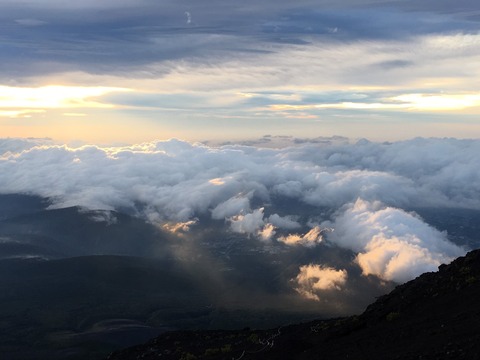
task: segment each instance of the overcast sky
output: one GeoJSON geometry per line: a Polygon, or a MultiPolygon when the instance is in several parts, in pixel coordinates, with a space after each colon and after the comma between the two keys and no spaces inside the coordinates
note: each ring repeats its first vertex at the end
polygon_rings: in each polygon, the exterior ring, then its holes
{"type": "Polygon", "coordinates": [[[476,1],[301,0],[297,1],[165,0],[66,1],[54,0],[0,0],[0,137],[47,137],[66,142],[77,140],[96,143],[130,143],[175,137],[191,140],[250,138],[264,135],[323,136],[340,135],[354,138],[363,137],[375,140],[393,140],[423,136],[480,137],[480,4],[476,1]]]}

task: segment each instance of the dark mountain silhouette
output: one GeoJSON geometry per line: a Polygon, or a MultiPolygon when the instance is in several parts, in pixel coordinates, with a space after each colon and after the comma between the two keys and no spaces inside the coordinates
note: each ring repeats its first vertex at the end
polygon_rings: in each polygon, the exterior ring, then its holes
{"type": "Polygon", "coordinates": [[[48,259],[55,259],[78,256],[101,255],[117,255],[155,257],[161,256],[165,251],[165,244],[169,235],[140,219],[124,214],[112,211],[89,211],[76,207],[59,209],[35,211],[5,218],[0,220],[0,236],[3,240],[0,244],[0,258],[38,257],[48,259]]]}
{"type": "Polygon", "coordinates": [[[106,353],[123,346],[141,343],[166,330],[163,320],[163,311],[180,311],[185,308],[193,308],[202,302],[202,295],[189,278],[176,268],[172,262],[160,262],[155,259],[115,256],[90,256],[47,261],[33,259],[27,260],[13,259],[0,261],[0,341],[0,359],[96,359],[104,357],[106,353]]]}
{"type": "Polygon", "coordinates": [[[108,360],[159,359],[341,359],[480,359],[480,250],[475,250],[447,265],[441,265],[438,272],[426,273],[411,281],[397,287],[390,293],[379,298],[358,316],[316,321],[266,330],[210,331],[185,331],[167,332],[145,344],[111,354],[108,360]]]}

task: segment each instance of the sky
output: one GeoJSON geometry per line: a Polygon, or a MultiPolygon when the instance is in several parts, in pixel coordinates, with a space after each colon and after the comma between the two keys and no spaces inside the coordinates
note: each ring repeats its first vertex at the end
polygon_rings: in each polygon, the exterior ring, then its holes
{"type": "Polygon", "coordinates": [[[418,137],[480,138],[480,4],[473,0],[443,1],[324,0],[272,1],[115,0],[70,2],[57,0],[0,0],[0,138],[49,138],[63,143],[129,144],[176,138],[191,141],[231,141],[285,135],[301,138],[338,135],[353,138],[394,141],[418,137]]]}

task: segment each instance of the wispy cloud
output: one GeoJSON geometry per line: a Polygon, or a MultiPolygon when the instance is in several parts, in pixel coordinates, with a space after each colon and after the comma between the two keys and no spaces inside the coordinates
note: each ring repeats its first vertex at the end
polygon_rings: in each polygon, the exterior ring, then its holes
{"type": "Polygon", "coordinates": [[[468,108],[480,106],[480,94],[407,94],[394,97],[391,100],[404,103],[403,105],[410,109],[419,110],[432,111],[455,110],[462,110],[468,108]]]}
{"type": "Polygon", "coordinates": [[[0,117],[13,118],[26,118],[30,117],[34,114],[41,114],[45,112],[44,110],[38,110],[28,109],[26,110],[0,110],[0,117]]]}
{"type": "Polygon", "coordinates": [[[43,25],[47,24],[47,22],[37,19],[19,19],[15,20],[15,22],[20,25],[31,27],[34,27],[43,25]]]}
{"type": "Polygon", "coordinates": [[[397,110],[441,111],[447,110],[451,111],[477,107],[480,107],[480,94],[475,93],[469,94],[404,94],[384,99],[372,99],[372,102],[344,102],[302,105],[284,104],[275,104],[268,106],[271,111],[301,111],[321,109],[342,109],[365,110],[397,110]],[[384,100],[384,102],[378,102],[378,100],[384,100]]]}

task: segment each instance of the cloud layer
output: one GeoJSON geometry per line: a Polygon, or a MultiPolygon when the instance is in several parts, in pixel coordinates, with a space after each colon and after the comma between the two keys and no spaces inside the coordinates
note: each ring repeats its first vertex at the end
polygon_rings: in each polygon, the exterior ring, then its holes
{"type": "Polygon", "coordinates": [[[419,207],[443,207],[480,209],[480,141],[445,139],[418,139],[393,143],[375,143],[363,140],[356,143],[340,142],[304,142],[280,149],[270,149],[248,146],[232,146],[212,147],[175,140],[146,143],[132,146],[103,148],[96,146],[73,148],[49,144],[47,140],[4,139],[0,141],[0,183],[2,193],[28,193],[50,198],[54,207],[81,206],[93,209],[130,211],[155,223],[166,224],[173,231],[186,231],[199,219],[206,216],[218,221],[225,221],[232,231],[285,245],[318,246],[326,235],[329,243],[356,252],[356,262],[365,275],[373,274],[383,279],[402,282],[462,254],[464,250],[449,242],[447,235],[431,227],[416,215],[404,209],[419,207]],[[294,203],[303,204],[298,207],[280,205],[294,203]],[[326,228],[334,230],[323,233],[326,228]]]}
{"type": "MultiPolygon", "coordinates": [[[[252,197],[266,203],[276,196],[296,199],[308,204],[336,208],[361,198],[367,201],[380,201],[391,206],[449,206],[480,209],[480,160],[477,155],[480,151],[480,142],[474,140],[420,139],[391,143],[377,143],[362,141],[352,144],[328,145],[311,143],[280,149],[270,149],[240,146],[211,147],[174,140],[141,144],[126,147],[104,148],[93,146],[74,148],[63,146],[36,146],[47,140],[27,140],[5,139],[0,142],[0,150],[4,152],[0,159],[2,192],[31,192],[53,199],[58,206],[79,205],[94,208],[135,208],[137,203],[147,206],[146,212],[155,213],[161,218],[187,220],[199,213],[211,213],[215,220],[250,212],[252,197]]],[[[273,216],[270,220],[275,226],[295,227],[295,220],[273,216]]]]}

